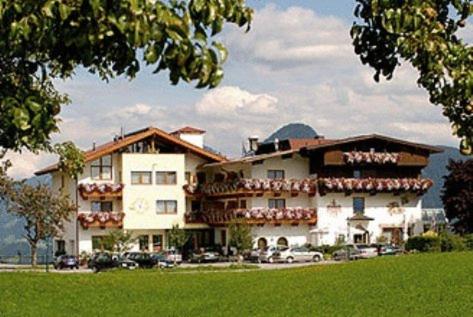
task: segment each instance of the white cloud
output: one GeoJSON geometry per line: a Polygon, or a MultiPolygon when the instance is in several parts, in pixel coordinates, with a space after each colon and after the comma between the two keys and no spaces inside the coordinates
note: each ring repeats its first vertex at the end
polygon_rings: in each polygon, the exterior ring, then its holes
{"type": "Polygon", "coordinates": [[[262,115],[274,114],[277,108],[278,99],[268,94],[253,94],[236,86],[226,86],[214,89],[205,94],[201,100],[195,106],[197,112],[202,115],[214,117],[221,116],[230,116],[239,115],[243,116],[262,115]]]}
{"type": "Polygon", "coordinates": [[[325,17],[317,14],[309,9],[298,7],[290,7],[284,11],[273,5],[269,5],[255,13],[251,31],[243,35],[240,29],[232,29],[225,38],[225,42],[230,46],[231,56],[246,60],[250,59],[275,69],[285,69],[299,66],[314,65],[324,66],[326,60],[330,59],[334,64],[353,59],[353,49],[350,44],[349,29],[341,20],[331,16],[325,17]]]}

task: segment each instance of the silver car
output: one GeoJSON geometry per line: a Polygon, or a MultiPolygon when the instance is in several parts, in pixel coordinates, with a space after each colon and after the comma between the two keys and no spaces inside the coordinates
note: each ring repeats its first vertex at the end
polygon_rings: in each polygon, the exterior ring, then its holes
{"type": "Polygon", "coordinates": [[[288,247],[278,246],[267,246],[261,250],[259,254],[259,257],[258,262],[262,262],[273,263],[274,261],[274,253],[285,249],[288,247]]]}
{"type": "Polygon", "coordinates": [[[297,262],[303,262],[308,261],[319,262],[323,260],[323,254],[319,252],[315,251],[311,251],[308,247],[294,247],[292,248],[288,248],[278,251],[273,255],[275,261],[283,261],[288,263],[297,262]]]}

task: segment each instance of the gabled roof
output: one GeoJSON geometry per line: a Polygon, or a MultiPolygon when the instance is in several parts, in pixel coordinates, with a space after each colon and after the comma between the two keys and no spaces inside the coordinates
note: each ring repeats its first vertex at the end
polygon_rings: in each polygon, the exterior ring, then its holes
{"type": "Polygon", "coordinates": [[[329,147],[351,143],[356,142],[370,140],[374,139],[381,140],[391,143],[395,143],[425,150],[431,153],[440,153],[444,151],[441,148],[429,145],[407,141],[386,136],[375,134],[371,134],[367,135],[363,135],[341,139],[336,140],[332,140],[330,142],[323,144],[309,145],[303,149],[309,151],[329,147]]]}
{"type": "MultiPolygon", "coordinates": [[[[84,154],[86,163],[95,160],[100,157],[114,152],[151,136],[156,136],[171,143],[184,148],[194,154],[214,162],[222,162],[227,160],[225,157],[206,150],[172,135],[160,129],[153,127],[150,127],[127,134],[122,138],[103,144],[85,152],[84,154]]],[[[50,173],[55,171],[59,168],[58,164],[54,164],[36,172],[35,175],[41,175],[50,173]]]]}
{"type": "Polygon", "coordinates": [[[171,135],[180,134],[203,134],[207,131],[203,130],[189,126],[185,126],[185,127],[179,129],[175,131],[170,133],[171,135]]]}

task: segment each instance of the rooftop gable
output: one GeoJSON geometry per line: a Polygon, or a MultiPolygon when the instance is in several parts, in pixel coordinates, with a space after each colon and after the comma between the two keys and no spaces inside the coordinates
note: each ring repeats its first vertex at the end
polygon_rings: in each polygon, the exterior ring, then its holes
{"type": "MultiPolygon", "coordinates": [[[[224,157],[199,147],[170,134],[160,129],[153,127],[149,127],[144,129],[143,129],[126,134],[123,138],[119,138],[110,142],[98,146],[85,152],[84,151],[85,161],[88,162],[93,161],[100,157],[111,153],[147,138],[151,136],[155,136],[178,146],[180,146],[186,149],[190,152],[213,162],[222,162],[228,160],[224,157]]],[[[59,168],[58,164],[54,164],[36,172],[35,175],[41,175],[50,173],[55,171],[59,168]]]]}

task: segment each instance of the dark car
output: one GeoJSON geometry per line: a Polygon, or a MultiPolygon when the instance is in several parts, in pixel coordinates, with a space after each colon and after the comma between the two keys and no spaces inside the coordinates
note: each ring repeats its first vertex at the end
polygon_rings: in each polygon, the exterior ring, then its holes
{"type": "Polygon", "coordinates": [[[174,267],[174,262],[168,258],[167,254],[164,252],[159,252],[157,253],[153,253],[152,252],[151,257],[155,262],[157,267],[162,268],[170,268],[174,267]]]}
{"type": "Polygon", "coordinates": [[[117,268],[123,268],[132,270],[138,267],[138,263],[126,258],[117,256],[113,256],[109,253],[104,252],[100,252],[93,255],[88,262],[88,268],[92,269],[95,273],[106,269],[117,268]]]}
{"type": "Polygon", "coordinates": [[[73,269],[78,269],[79,267],[79,263],[76,257],[71,255],[62,255],[57,257],[55,262],[54,263],[54,268],[59,270],[62,269],[66,268],[73,269]]]}
{"type": "Polygon", "coordinates": [[[337,261],[342,260],[348,260],[346,259],[353,260],[357,260],[361,258],[362,258],[362,254],[360,250],[355,246],[357,245],[350,244],[349,245],[345,245],[342,249],[338,250],[333,253],[332,258],[337,261]]]}
{"type": "Polygon", "coordinates": [[[144,268],[153,268],[156,264],[157,263],[151,255],[147,253],[143,252],[132,252],[127,254],[126,258],[135,262],[138,263],[139,267],[144,268]]]}

